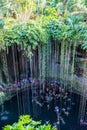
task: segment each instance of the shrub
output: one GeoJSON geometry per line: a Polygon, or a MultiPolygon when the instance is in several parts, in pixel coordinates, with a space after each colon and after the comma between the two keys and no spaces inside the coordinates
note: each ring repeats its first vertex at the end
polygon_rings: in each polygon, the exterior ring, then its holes
{"type": "Polygon", "coordinates": [[[20,115],[18,122],[11,124],[13,125],[8,125],[3,128],[3,130],[56,130],[56,128],[51,126],[50,124],[46,125],[47,124],[42,125],[41,122],[42,121],[35,121],[29,116],[31,115],[22,115],[21,117],[20,115]]]}

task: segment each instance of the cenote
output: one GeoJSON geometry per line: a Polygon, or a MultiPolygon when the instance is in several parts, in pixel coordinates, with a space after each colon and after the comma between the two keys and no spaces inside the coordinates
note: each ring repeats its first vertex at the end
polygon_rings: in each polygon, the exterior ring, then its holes
{"type": "MultiPolygon", "coordinates": [[[[80,125],[79,120],[79,110],[80,96],[76,94],[72,93],[71,95],[71,92],[67,91],[67,97],[66,99],[66,94],[64,97],[60,97],[63,99],[59,99],[61,98],[56,96],[57,97],[51,96],[54,98],[49,100],[51,100],[50,103],[49,102],[46,96],[47,96],[49,92],[48,93],[48,86],[46,86],[44,94],[39,95],[35,95],[35,93],[35,91],[38,91],[38,87],[37,90],[35,86],[34,86],[33,90],[29,89],[31,88],[26,88],[21,92],[17,93],[17,95],[13,97],[13,98],[8,101],[5,102],[3,107],[3,111],[1,106],[0,111],[2,111],[0,114],[0,129],[4,126],[8,124],[14,124],[12,123],[17,122],[18,118],[19,115],[30,114],[33,119],[36,120],[42,120],[42,124],[49,122],[50,123],[54,126],[57,121],[57,115],[55,109],[58,105],[59,109],[60,117],[61,119],[62,117],[63,121],[60,121],[60,123],[58,127],[58,129],[64,130],[68,129],[66,130],[85,130],[87,129],[86,125],[80,125]],[[34,96],[39,96],[38,97],[38,103],[36,100],[32,102],[32,98],[34,100],[34,97],[35,99],[37,98],[34,96]],[[41,95],[44,97],[45,98],[41,98],[41,95]],[[34,95],[32,95],[32,91],[33,91],[33,93],[34,95]],[[40,100],[43,99],[45,100],[40,100]],[[49,104],[49,106],[47,105],[49,104]],[[67,113],[68,111],[68,115],[67,113]],[[63,110],[64,109],[66,110],[63,110]]],[[[52,88],[50,86],[49,91],[50,89],[52,93],[52,91],[53,85],[52,88]]]]}
{"type": "Polygon", "coordinates": [[[0,130],[64,130],[87,130],[87,4],[86,0],[29,0],[1,0],[0,3],[0,130]]]}

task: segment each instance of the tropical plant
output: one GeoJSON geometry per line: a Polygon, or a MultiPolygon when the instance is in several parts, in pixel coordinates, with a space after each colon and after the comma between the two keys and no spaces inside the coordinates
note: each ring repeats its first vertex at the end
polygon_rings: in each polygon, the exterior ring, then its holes
{"type": "Polygon", "coordinates": [[[49,37],[50,37],[55,40],[58,40],[62,42],[62,41],[66,41],[71,43],[75,43],[73,42],[78,41],[78,43],[82,41],[83,38],[84,40],[84,36],[85,32],[84,29],[86,30],[84,25],[83,18],[78,16],[69,15],[68,17],[61,19],[62,18],[58,19],[53,19],[49,20],[49,21],[46,26],[47,31],[49,35],[49,37]]]}
{"type": "Polygon", "coordinates": [[[47,43],[49,38],[51,38],[55,40],[71,42],[75,43],[77,41],[81,43],[82,41],[82,46],[85,50],[87,48],[86,44],[87,44],[86,32],[87,28],[83,18],[81,14],[79,16],[77,12],[83,11],[83,12],[87,10],[86,4],[85,0],[84,1],[80,0],[79,1],[73,0],[69,1],[71,0],[64,1],[66,0],[49,0],[51,1],[46,0],[42,1],[43,0],[36,0],[38,1],[32,0],[25,0],[19,1],[21,0],[14,0],[16,1],[11,0],[10,2],[6,0],[3,1],[1,0],[0,7],[2,7],[0,10],[0,17],[3,13],[3,17],[1,17],[0,24],[0,28],[4,28],[0,31],[1,35],[0,36],[0,47],[2,48],[4,44],[4,47],[14,45],[12,44],[16,44],[18,45],[22,44],[25,51],[26,46],[28,45],[32,48],[34,49],[35,48],[40,44],[47,43]],[[4,9],[6,10],[6,14],[5,16],[4,9]],[[30,19],[34,18],[33,19],[33,20],[30,19]]]}
{"type": "Polygon", "coordinates": [[[3,130],[56,130],[56,128],[51,126],[50,124],[47,125],[43,124],[45,125],[41,125],[41,121],[35,121],[28,115],[24,115],[20,116],[20,117],[17,123],[11,124],[13,125],[8,125],[3,128],[3,130]]]}
{"type": "Polygon", "coordinates": [[[30,46],[33,50],[34,49],[40,44],[43,44],[47,42],[47,39],[46,34],[44,29],[42,28],[41,27],[37,22],[31,21],[28,23],[15,25],[13,28],[8,29],[4,29],[1,36],[0,41],[2,43],[6,46],[10,46],[14,44],[21,45],[22,45],[24,50],[26,49],[26,46],[30,46]]]}

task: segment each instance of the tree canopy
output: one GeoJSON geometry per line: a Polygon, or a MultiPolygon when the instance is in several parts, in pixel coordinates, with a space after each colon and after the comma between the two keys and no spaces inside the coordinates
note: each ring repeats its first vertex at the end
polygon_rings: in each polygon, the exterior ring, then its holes
{"type": "Polygon", "coordinates": [[[5,48],[14,44],[20,45],[21,43],[24,48],[25,49],[27,45],[29,45],[34,49],[40,44],[46,44],[48,41],[48,39],[53,38],[51,39],[62,41],[66,41],[73,44],[77,41],[77,45],[81,44],[83,49],[87,49],[87,34],[86,36],[87,28],[87,20],[86,22],[87,14],[87,1],[85,0],[38,0],[0,0],[0,44],[0,48],[5,48]]]}

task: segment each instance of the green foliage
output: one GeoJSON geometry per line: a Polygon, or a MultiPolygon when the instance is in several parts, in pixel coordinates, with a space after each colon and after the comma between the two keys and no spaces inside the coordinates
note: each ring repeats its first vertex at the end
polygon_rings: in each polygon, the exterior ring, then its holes
{"type": "Polygon", "coordinates": [[[3,128],[5,130],[11,130],[12,128],[12,126],[8,125],[3,128]]]}
{"type": "Polygon", "coordinates": [[[83,49],[87,51],[87,41],[82,44],[83,49]]]}
{"type": "MultiPolygon", "coordinates": [[[[6,46],[10,46],[14,44],[21,45],[19,44],[23,44],[24,49],[26,49],[27,44],[28,45],[32,47],[34,49],[37,45],[38,47],[38,44],[46,43],[47,42],[46,35],[44,32],[44,28],[43,30],[40,25],[35,22],[31,21],[31,22],[24,24],[20,24],[16,25],[12,28],[10,29],[5,29],[3,32],[3,39],[4,43],[6,46]]],[[[1,38],[0,40],[2,40],[1,38]]]]}
{"type": "Polygon", "coordinates": [[[4,25],[4,22],[1,18],[0,20],[0,29],[3,29],[4,25]]]}
{"type": "Polygon", "coordinates": [[[87,8],[87,0],[85,0],[85,4],[87,8]]]}
{"type": "Polygon", "coordinates": [[[84,38],[82,42],[83,42],[82,47],[83,49],[87,51],[87,24],[84,29],[84,35],[83,33],[84,37],[84,38]]]}
{"type": "Polygon", "coordinates": [[[63,19],[53,19],[49,20],[49,21],[46,26],[47,31],[49,35],[49,37],[50,37],[55,40],[64,41],[70,42],[71,43],[75,43],[75,41],[78,41],[78,43],[84,39],[85,37],[84,38],[85,30],[84,32],[85,27],[83,22],[81,21],[83,21],[82,17],[72,16],[74,15],[70,16],[69,14],[69,16],[63,19]]]}
{"type": "Polygon", "coordinates": [[[1,31],[0,34],[1,32],[0,37],[0,50],[5,49],[5,47],[3,37],[3,33],[1,31]]]}
{"type": "Polygon", "coordinates": [[[67,8],[70,12],[75,11],[82,11],[86,10],[86,5],[85,0],[77,0],[79,1],[75,0],[67,0],[66,4],[67,8]]]}
{"type": "Polygon", "coordinates": [[[49,37],[53,38],[55,40],[61,40],[62,37],[61,34],[62,36],[61,31],[61,26],[62,22],[61,24],[57,19],[53,19],[51,20],[47,23],[47,24],[46,28],[49,35],[49,37]]]}
{"type": "Polygon", "coordinates": [[[24,115],[20,116],[20,117],[17,123],[15,123],[11,126],[12,125],[8,125],[3,128],[3,130],[56,130],[53,126],[52,128],[50,124],[46,125],[41,125],[41,121],[36,121],[32,120],[32,118],[28,115],[24,115]]]}
{"type": "Polygon", "coordinates": [[[12,0],[9,2],[6,0],[1,0],[0,7],[1,7],[0,12],[0,29],[2,30],[0,36],[0,47],[1,49],[14,44],[20,45],[21,43],[25,51],[28,45],[28,48],[35,49],[38,45],[47,43],[49,38],[51,38],[55,40],[64,41],[66,41],[73,44],[77,41],[81,43],[82,41],[82,46],[85,50],[87,47],[87,39],[86,34],[87,26],[84,22],[84,19],[86,19],[80,16],[84,16],[80,14],[85,11],[86,12],[87,11],[86,2],[87,4],[86,0],[77,0],[79,1],[73,0],[36,0],[38,1],[32,0],[21,0],[23,1],[17,0],[14,1],[12,0]]]}
{"type": "Polygon", "coordinates": [[[61,1],[59,0],[52,0],[51,7],[56,7],[56,5],[59,4],[57,3],[61,1]]]}
{"type": "Polygon", "coordinates": [[[20,116],[19,120],[18,121],[19,124],[25,125],[31,123],[32,119],[30,116],[31,115],[26,115],[24,116],[20,116]]]}
{"type": "Polygon", "coordinates": [[[44,15],[48,16],[51,15],[52,16],[56,16],[57,15],[57,11],[55,7],[52,7],[46,6],[44,10],[44,15]]]}

